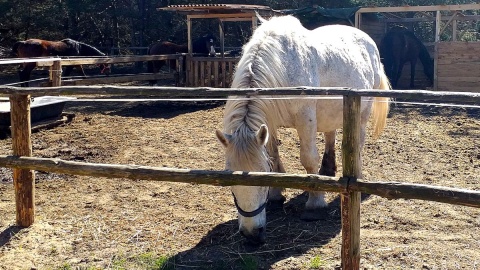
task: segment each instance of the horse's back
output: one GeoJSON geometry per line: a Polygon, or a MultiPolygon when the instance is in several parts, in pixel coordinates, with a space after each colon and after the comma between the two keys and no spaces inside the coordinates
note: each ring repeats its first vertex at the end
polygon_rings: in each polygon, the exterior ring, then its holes
{"type": "Polygon", "coordinates": [[[161,55],[168,54],[185,53],[189,50],[187,46],[179,45],[169,41],[161,41],[163,42],[158,42],[153,44],[149,47],[148,54],[151,55],[161,55]]]}
{"type": "Polygon", "coordinates": [[[24,41],[20,41],[14,44],[13,49],[19,57],[36,57],[47,56],[46,50],[47,46],[43,40],[37,39],[29,39],[24,41]]]}
{"type": "Polygon", "coordinates": [[[371,37],[363,31],[353,27],[341,25],[329,25],[314,29],[309,37],[309,42],[320,59],[319,66],[321,79],[319,86],[326,87],[348,87],[364,89],[377,87],[380,83],[380,76],[382,68],[380,62],[380,57],[377,46],[371,37]]]}
{"type": "MultiPolygon", "coordinates": [[[[263,23],[256,31],[249,42],[244,47],[244,51],[240,60],[233,80],[232,87],[246,88],[257,87],[281,87],[302,86],[325,87],[345,87],[361,89],[379,88],[383,73],[378,50],[375,43],[369,35],[362,31],[353,27],[338,25],[323,26],[311,31],[304,28],[296,18],[288,16],[271,19],[263,23]]],[[[343,120],[342,116],[343,104],[341,97],[329,97],[325,99],[295,100],[274,100],[270,115],[276,115],[273,120],[277,126],[281,126],[298,128],[300,118],[316,119],[318,131],[325,132],[332,131],[341,127],[343,120]]],[[[362,102],[362,111],[369,110],[371,106],[371,102],[362,102]]]]}

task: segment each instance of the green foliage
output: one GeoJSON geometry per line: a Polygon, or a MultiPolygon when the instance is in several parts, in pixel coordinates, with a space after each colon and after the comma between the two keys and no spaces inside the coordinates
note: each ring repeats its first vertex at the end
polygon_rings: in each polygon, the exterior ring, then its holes
{"type": "MultiPolygon", "coordinates": [[[[117,47],[146,46],[157,40],[168,40],[179,43],[186,43],[186,16],[172,12],[158,11],[157,8],[169,5],[190,4],[250,4],[270,6],[274,9],[293,9],[318,5],[325,8],[335,8],[361,6],[392,6],[415,5],[464,4],[471,3],[471,0],[341,0],[334,1],[326,0],[280,0],[246,0],[242,1],[234,0],[162,0],[158,1],[148,0],[106,0],[102,1],[92,0],[0,0],[0,46],[9,47],[16,41],[31,38],[37,38],[51,40],[70,38],[82,41],[101,48],[117,47]]],[[[226,47],[243,45],[251,34],[250,23],[226,22],[226,47]]],[[[216,20],[194,20],[192,27],[192,34],[198,36],[210,31],[218,34],[218,25],[216,20]]],[[[320,17],[314,14],[309,14],[301,18],[306,25],[318,25],[322,23],[320,17]]],[[[473,40],[472,34],[465,34],[465,40],[473,40]]]]}
{"type": "Polygon", "coordinates": [[[323,267],[325,263],[320,257],[320,256],[316,255],[318,256],[316,256],[310,260],[310,263],[308,267],[310,269],[319,269],[323,267]]]}

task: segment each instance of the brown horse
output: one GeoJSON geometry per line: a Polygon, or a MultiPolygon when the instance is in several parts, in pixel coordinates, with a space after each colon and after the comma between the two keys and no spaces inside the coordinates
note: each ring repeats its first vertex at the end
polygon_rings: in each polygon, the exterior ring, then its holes
{"type": "MultiPolygon", "coordinates": [[[[167,41],[162,42],[158,42],[151,45],[148,50],[148,55],[161,55],[181,53],[188,53],[188,44],[180,45],[167,41]]],[[[215,56],[216,52],[214,46],[216,42],[216,38],[210,34],[206,34],[192,43],[192,53],[198,54],[202,54],[210,56],[215,56]]],[[[168,60],[164,61],[152,61],[148,62],[148,73],[157,73],[165,65],[167,61],[172,70],[176,70],[176,61],[174,60],[168,60]]],[[[156,83],[154,80],[149,82],[152,85],[156,83]]]]}
{"type": "Polygon", "coordinates": [[[389,78],[393,88],[395,89],[402,72],[405,63],[410,62],[411,67],[410,88],[414,89],[415,68],[418,58],[421,61],[424,68],[424,72],[431,84],[433,83],[434,63],[427,49],[421,41],[415,36],[413,32],[402,26],[394,26],[386,33],[381,42],[379,50],[386,73],[389,78]]]}
{"type": "MultiPolygon", "coordinates": [[[[39,57],[58,56],[60,57],[65,56],[105,56],[105,54],[94,47],[90,45],[70,39],[65,39],[58,41],[50,41],[38,39],[28,39],[28,40],[16,42],[13,46],[11,54],[18,57],[23,58],[39,57]]],[[[23,63],[23,68],[19,73],[21,85],[25,87],[28,86],[28,82],[32,71],[35,67],[37,63],[23,63]]],[[[67,66],[64,73],[64,76],[69,76],[72,71],[74,66],[67,66]]],[[[102,73],[108,68],[106,64],[101,64],[102,73]]],[[[86,76],[82,66],[78,66],[83,76],[86,76]]]]}

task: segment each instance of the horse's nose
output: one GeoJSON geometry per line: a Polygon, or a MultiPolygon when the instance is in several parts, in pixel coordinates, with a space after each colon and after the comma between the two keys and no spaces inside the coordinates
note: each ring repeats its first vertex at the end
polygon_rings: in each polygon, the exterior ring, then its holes
{"type": "Polygon", "coordinates": [[[251,232],[245,229],[244,228],[240,229],[240,234],[245,237],[248,243],[252,245],[261,245],[265,243],[266,239],[266,232],[265,227],[260,227],[258,228],[254,228],[251,232]]]}

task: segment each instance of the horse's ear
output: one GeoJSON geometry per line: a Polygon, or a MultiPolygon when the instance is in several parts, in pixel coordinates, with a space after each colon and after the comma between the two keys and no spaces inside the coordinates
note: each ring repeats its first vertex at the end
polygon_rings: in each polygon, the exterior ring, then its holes
{"type": "Polygon", "coordinates": [[[224,147],[227,147],[229,144],[230,139],[231,141],[231,135],[227,134],[224,133],[219,130],[216,130],[216,134],[217,138],[224,147]]]}
{"type": "Polygon", "coordinates": [[[255,14],[257,18],[260,22],[261,23],[263,23],[267,21],[267,20],[260,16],[260,14],[256,11],[255,10],[255,14]]]}
{"type": "Polygon", "coordinates": [[[263,123],[259,129],[256,134],[257,142],[261,145],[266,145],[267,141],[268,143],[268,138],[269,134],[267,126],[264,124],[263,123]]]}

